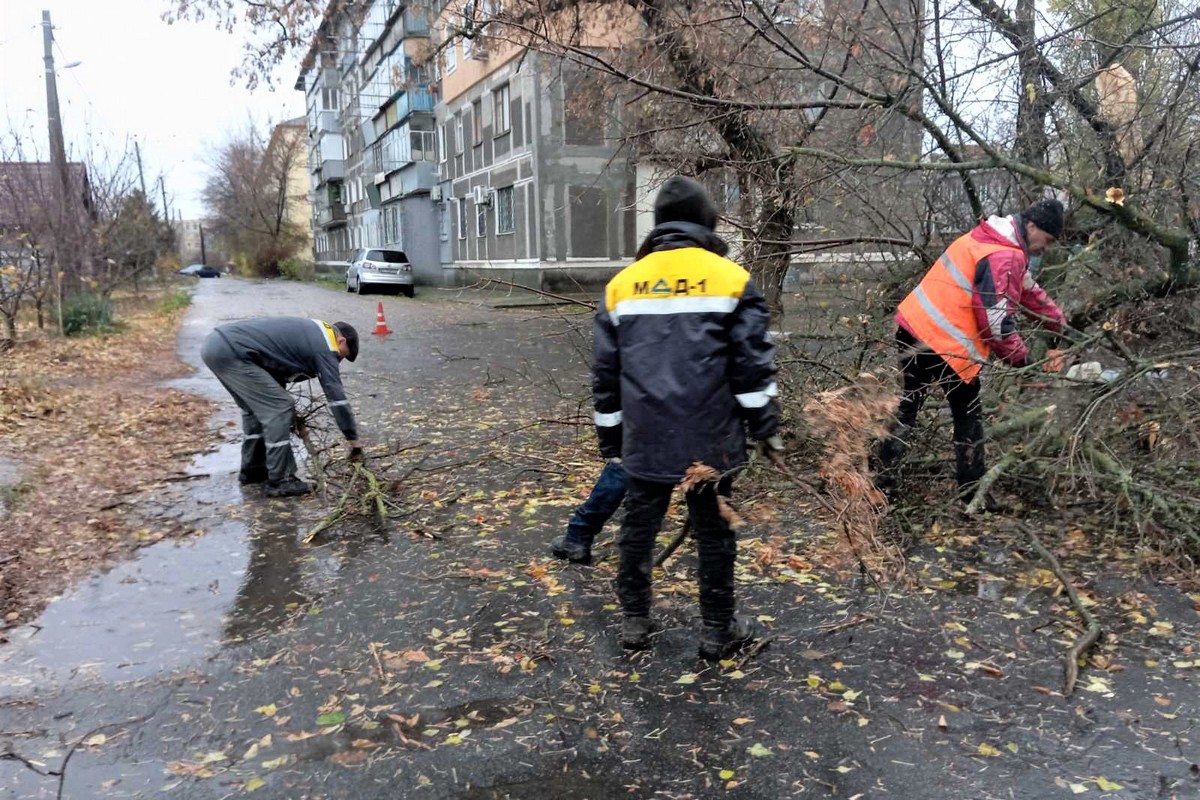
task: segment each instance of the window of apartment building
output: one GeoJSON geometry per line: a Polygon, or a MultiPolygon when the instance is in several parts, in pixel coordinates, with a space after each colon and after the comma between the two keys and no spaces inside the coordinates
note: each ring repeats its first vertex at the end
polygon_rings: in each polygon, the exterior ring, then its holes
{"type": "Polygon", "coordinates": [[[483,239],[487,234],[487,206],[481,202],[476,205],[476,236],[483,239]]]}
{"type": "Polygon", "coordinates": [[[511,128],[510,109],[510,87],[507,83],[492,92],[493,108],[494,136],[499,136],[509,132],[511,128]]]}
{"type": "Polygon", "coordinates": [[[412,161],[432,161],[434,158],[434,132],[425,130],[414,130],[410,132],[411,158],[412,161]]]}
{"type": "Polygon", "coordinates": [[[456,114],[454,119],[455,127],[455,152],[460,154],[464,152],[465,144],[464,124],[462,114],[456,114]]]}
{"type": "Polygon", "coordinates": [[[446,132],[444,124],[437,124],[437,137],[438,161],[442,163],[447,162],[446,132]]]}
{"type": "Polygon", "coordinates": [[[450,40],[443,51],[444,55],[445,70],[446,74],[453,73],[457,67],[457,40],[450,40]]]}
{"type": "Polygon", "coordinates": [[[457,227],[458,239],[463,240],[467,239],[467,223],[468,225],[466,198],[459,198],[455,200],[457,208],[457,227]]]}
{"type": "Polygon", "coordinates": [[[339,91],[335,88],[324,88],[322,91],[322,106],[323,110],[340,110],[339,99],[339,91]]]}
{"type": "Polygon", "coordinates": [[[483,138],[483,120],[482,116],[483,106],[482,99],[478,99],[472,102],[472,125],[473,135],[472,137],[473,145],[478,145],[482,144],[483,138]]]}
{"type": "Polygon", "coordinates": [[[497,189],[495,196],[496,234],[512,234],[515,230],[514,197],[514,186],[497,189]]]}
{"type": "Polygon", "coordinates": [[[474,38],[463,38],[462,43],[464,61],[470,59],[474,54],[474,38]]]}

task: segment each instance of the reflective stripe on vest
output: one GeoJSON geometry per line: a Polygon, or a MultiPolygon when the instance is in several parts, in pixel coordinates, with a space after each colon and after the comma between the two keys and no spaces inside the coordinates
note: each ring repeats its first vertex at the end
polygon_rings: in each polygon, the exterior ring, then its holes
{"type": "Polygon", "coordinates": [[[328,323],[314,318],[310,318],[321,330],[323,336],[331,351],[337,353],[341,353],[337,342],[337,334],[332,326],[328,323]]]}
{"type": "Polygon", "coordinates": [[[919,284],[900,305],[899,311],[917,339],[943,357],[963,380],[969,382],[975,378],[990,355],[990,347],[981,332],[974,310],[974,278],[978,262],[993,253],[1013,249],[1020,251],[1020,247],[977,242],[969,233],[954,241],[928,271],[919,284]]]}

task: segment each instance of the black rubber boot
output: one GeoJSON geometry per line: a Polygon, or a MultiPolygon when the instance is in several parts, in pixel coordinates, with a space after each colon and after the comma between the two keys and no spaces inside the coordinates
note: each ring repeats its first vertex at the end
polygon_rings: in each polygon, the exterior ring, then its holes
{"type": "Polygon", "coordinates": [[[306,482],[293,476],[281,481],[269,481],[266,490],[266,496],[272,498],[282,498],[306,495],[312,491],[312,487],[306,482]]]}
{"type": "Polygon", "coordinates": [[[653,627],[649,617],[623,617],[621,639],[623,648],[631,650],[643,650],[649,647],[649,638],[653,627]]]}
{"type": "MultiPolygon", "coordinates": [[[[981,440],[972,442],[955,442],[954,446],[956,467],[956,479],[958,484],[960,500],[965,504],[969,504],[974,497],[980,480],[986,472],[983,444],[981,440]]],[[[989,496],[986,503],[990,506],[993,502],[989,496]]]]}
{"type": "Polygon", "coordinates": [[[554,538],[551,543],[551,554],[556,558],[580,564],[591,564],[591,559],[590,549],[580,544],[570,541],[564,536],[554,538]]]}
{"type": "Polygon", "coordinates": [[[245,467],[240,470],[238,476],[239,483],[243,485],[250,485],[264,483],[268,481],[268,469],[263,465],[262,467],[245,467]]]}
{"type": "Polygon", "coordinates": [[[760,635],[756,621],[743,617],[735,617],[725,629],[717,629],[706,626],[701,635],[699,646],[699,656],[704,659],[714,661],[726,658],[753,641],[760,635]]]}
{"type": "Polygon", "coordinates": [[[881,441],[872,455],[871,466],[875,470],[874,482],[875,488],[890,496],[898,487],[900,466],[909,449],[908,438],[911,434],[912,427],[898,422],[893,428],[888,438],[881,441]]]}

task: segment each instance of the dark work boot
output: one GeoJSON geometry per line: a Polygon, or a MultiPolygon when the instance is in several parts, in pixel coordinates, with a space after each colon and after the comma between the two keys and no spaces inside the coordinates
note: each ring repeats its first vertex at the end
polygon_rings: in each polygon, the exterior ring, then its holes
{"type": "Polygon", "coordinates": [[[591,559],[590,549],[584,545],[571,541],[565,536],[560,536],[551,541],[551,553],[556,558],[580,564],[591,564],[591,559]]]}
{"type": "Polygon", "coordinates": [[[643,650],[649,648],[649,638],[653,627],[649,617],[623,617],[621,639],[623,648],[631,650],[643,650]]]}
{"type": "MultiPolygon", "coordinates": [[[[962,503],[967,506],[974,498],[980,481],[986,472],[983,441],[971,442],[954,442],[956,479],[959,487],[959,496],[962,503]]],[[[999,511],[1000,507],[991,496],[989,491],[984,501],[984,509],[990,512],[999,511]]]]}
{"type": "Polygon", "coordinates": [[[699,646],[699,657],[712,661],[724,659],[759,637],[758,624],[752,619],[738,616],[734,618],[724,630],[705,626],[701,635],[699,646]]]}
{"type": "Polygon", "coordinates": [[[879,443],[871,460],[871,465],[875,472],[874,487],[890,496],[897,488],[900,465],[909,449],[908,438],[913,430],[910,426],[897,422],[888,438],[879,443]]]}
{"type": "Polygon", "coordinates": [[[252,466],[250,467],[244,467],[239,471],[238,478],[239,483],[243,485],[250,485],[264,483],[268,481],[268,469],[264,466],[252,466]]]}
{"type": "Polygon", "coordinates": [[[304,495],[312,492],[312,487],[306,482],[299,479],[294,476],[291,476],[281,481],[269,481],[266,488],[266,496],[272,498],[284,498],[304,495]]]}

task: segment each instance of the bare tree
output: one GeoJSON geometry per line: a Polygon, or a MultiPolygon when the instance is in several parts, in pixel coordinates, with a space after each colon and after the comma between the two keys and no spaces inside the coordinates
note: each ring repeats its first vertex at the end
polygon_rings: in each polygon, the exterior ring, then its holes
{"type": "Polygon", "coordinates": [[[53,300],[61,308],[62,296],[82,288],[90,253],[94,212],[91,176],[86,164],[74,162],[67,164],[68,185],[74,188],[66,198],[62,197],[58,179],[49,163],[37,160],[35,151],[18,135],[10,132],[4,139],[0,170],[0,254],[5,275],[0,290],[2,310],[10,342],[15,341],[17,320],[26,303],[34,306],[39,328],[45,326],[46,312],[53,300]]]}
{"type": "Polygon", "coordinates": [[[211,216],[212,230],[235,261],[241,260],[256,275],[276,275],[279,271],[279,263],[293,255],[307,238],[299,223],[288,219],[288,176],[297,160],[303,155],[304,142],[300,137],[278,136],[268,143],[252,125],[233,136],[213,154],[210,164],[211,170],[203,195],[211,216]]]}

